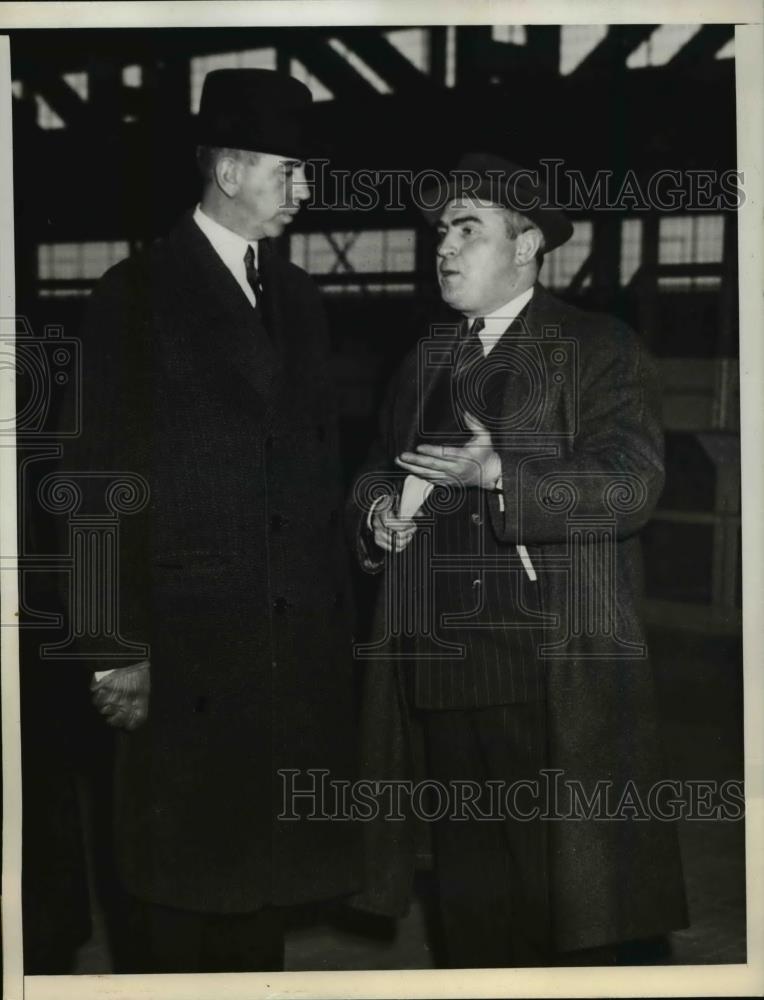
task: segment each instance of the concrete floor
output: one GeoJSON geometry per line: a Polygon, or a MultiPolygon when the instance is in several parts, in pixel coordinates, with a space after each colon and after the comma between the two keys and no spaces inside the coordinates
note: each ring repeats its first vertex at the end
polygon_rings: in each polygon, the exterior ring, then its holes
{"type": "MultiPolygon", "coordinates": [[[[742,684],[739,639],[728,636],[712,636],[664,627],[653,627],[651,641],[666,729],[666,747],[673,777],[680,779],[742,779],[742,684]]],[[[680,836],[692,926],[671,936],[668,953],[630,960],[666,964],[738,963],[746,960],[744,822],[694,820],[681,823],[680,836]]],[[[420,894],[406,917],[395,924],[379,921],[349,923],[347,918],[304,912],[294,922],[287,939],[287,970],[428,969],[434,966],[424,894],[420,894]]],[[[78,951],[75,973],[109,973],[111,968],[102,913],[95,911],[93,938],[78,951]]]]}

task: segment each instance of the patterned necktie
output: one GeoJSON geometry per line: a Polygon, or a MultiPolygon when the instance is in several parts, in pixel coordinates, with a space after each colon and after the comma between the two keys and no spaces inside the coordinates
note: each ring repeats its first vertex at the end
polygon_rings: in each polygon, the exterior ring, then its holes
{"type": "Polygon", "coordinates": [[[247,281],[255,296],[255,308],[262,307],[263,288],[259,272],[255,264],[255,256],[253,247],[248,245],[244,258],[247,281]]]}

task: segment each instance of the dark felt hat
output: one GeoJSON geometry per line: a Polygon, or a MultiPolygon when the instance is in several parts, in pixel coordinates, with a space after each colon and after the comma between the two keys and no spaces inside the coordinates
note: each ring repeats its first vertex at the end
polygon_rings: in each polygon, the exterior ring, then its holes
{"type": "Polygon", "coordinates": [[[208,73],[204,82],[196,128],[196,142],[201,145],[228,147],[303,159],[309,155],[306,139],[306,113],[312,102],[312,96],[308,88],[291,76],[271,70],[255,69],[221,69],[208,73]]]}
{"type": "Polygon", "coordinates": [[[566,242],[573,233],[572,224],[559,207],[552,202],[548,191],[534,172],[495,155],[484,153],[468,153],[463,156],[449,178],[422,191],[419,207],[430,223],[435,224],[439,219],[446,205],[456,199],[477,199],[494,203],[515,210],[528,218],[543,232],[545,240],[544,253],[552,250],[566,242]]]}

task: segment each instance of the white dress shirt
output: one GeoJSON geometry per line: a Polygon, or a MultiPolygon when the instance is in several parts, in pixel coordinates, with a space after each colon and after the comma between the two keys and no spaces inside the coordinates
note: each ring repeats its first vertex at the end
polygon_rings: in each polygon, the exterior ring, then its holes
{"type": "Polygon", "coordinates": [[[204,213],[198,204],[193,214],[193,219],[236,280],[253,307],[256,305],[256,296],[247,279],[246,272],[245,257],[248,247],[252,247],[254,254],[254,265],[258,267],[258,245],[256,241],[250,241],[225,227],[204,213]]]}
{"type": "Polygon", "coordinates": [[[532,285],[530,288],[493,312],[483,317],[484,327],[478,334],[482,344],[484,356],[487,357],[493,348],[532,297],[534,289],[532,285]]]}

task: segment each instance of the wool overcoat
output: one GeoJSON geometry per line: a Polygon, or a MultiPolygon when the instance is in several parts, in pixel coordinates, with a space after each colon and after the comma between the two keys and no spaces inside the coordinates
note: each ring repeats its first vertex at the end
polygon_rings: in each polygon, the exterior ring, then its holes
{"type": "Polygon", "coordinates": [[[308,275],[260,242],[265,325],[189,213],[168,237],[108,271],[94,291],[83,333],[83,434],[66,452],[69,469],[142,475],[151,494],[144,510],[121,517],[118,609],[122,639],[149,645],[151,684],[149,720],[142,728],[118,735],[115,829],[119,870],[130,893],[157,903],[203,912],[233,913],[339,896],[359,887],[355,834],[348,824],[305,820],[304,813],[322,813],[320,800],[284,801],[285,789],[312,790],[306,769],[327,769],[335,779],[352,779],[355,763],[350,613],[335,410],[327,376],[328,343],[320,298],[308,275]]]}
{"type": "MultiPolygon", "coordinates": [[[[548,784],[554,793],[540,804],[549,811],[550,893],[555,945],[563,951],[652,936],[686,924],[686,907],[675,825],[656,817],[656,784],[666,777],[653,677],[642,621],[642,572],[639,531],[649,518],[663,487],[663,441],[654,364],[634,331],[610,317],[584,312],[565,303],[537,284],[509,367],[502,401],[507,421],[491,433],[502,464],[501,494],[488,494],[489,517],[482,527],[513,552],[524,544],[536,573],[544,622],[538,653],[546,702],[548,784]],[[594,804],[588,819],[578,790],[594,804]]],[[[360,564],[372,573],[384,564],[363,526],[371,499],[384,481],[395,482],[394,458],[424,437],[420,415],[454,343],[435,325],[403,363],[382,410],[379,437],[356,484],[349,512],[360,564]]],[[[381,587],[372,653],[368,657],[362,718],[362,770],[365,776],[396,780],[416,779],[421,752],[416,719],[407,708],[406,664],[395,656],[400,647],[390,615],[390,585],[381,587]]],[[[410,822],[374,822],[367,827],[367,888],[356,905],[380,913],[404,912],[418,852],[422,849],[421,824],[410,822]]],[[[405,553],[386,558],[386,578],[394,574],[406,589],[405,553]]],[[[408,603],[419,601],[422,593],[410,593],[408,603]]]]}

